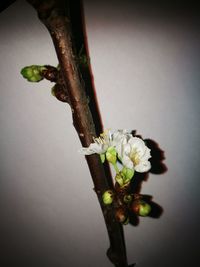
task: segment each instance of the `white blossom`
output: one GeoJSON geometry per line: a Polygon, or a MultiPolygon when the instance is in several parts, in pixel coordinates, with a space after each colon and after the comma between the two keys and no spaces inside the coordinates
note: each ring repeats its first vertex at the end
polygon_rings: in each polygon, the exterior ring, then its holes
{"type": "Polygon", "coordinates": [[[130,169],[133,169],[138,172],[145,172],[150,170],[151,166],[149,160],[151,157],[150,153],[150,149],[146,146],[144,142],[141,138],[135,137],[129,134],[127,134],[123,139],[123,140],[116,148],[117,153],[119,158],[124,166],[130,169]]]}
{"type": "Polygon", "coordinates": [[[112,133],[107,130],[101,134],[99,138],[94,138],[94,143],[91,143],[89,147],[81,149],[81,153],[85,155],[90,155],[96,153],[101,155],[106,153],[110,146],[116,150],[118,159],[120,160],[125,167],[139,172],[144,172],[148,171],[151,167],[149,160],[151,157],[150,153],[150,149],[147,147],[142,139],[137,137],[134,137],[129,133],[125,130],[119,130],[112,133]]]}

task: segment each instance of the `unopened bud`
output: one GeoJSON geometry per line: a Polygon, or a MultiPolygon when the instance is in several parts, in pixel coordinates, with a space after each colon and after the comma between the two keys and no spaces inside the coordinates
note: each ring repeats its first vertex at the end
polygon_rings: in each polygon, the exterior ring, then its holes
{"type": "Polygon", "coordinates": [[[67,92],[65,91],[63,86],[58,84],[56,84],[52,87],[51,92],[51,94],[57,98],[59,100],[63,102],[67,102],[69,101],[67,92]]]}
{"type": "Polygon", "coordinates": [[[123,199],[124,202],[126,203],[130,203],[132,200],[132,196],[130,195],[125,195],[123,199]]]}
{"type": "Polygon", "coordinates": [[[125,184],[129,182],[130,182],[130,181],[134,175],[134,171],[135,170],[124,167],[121,172],[123,177],[124,183],[125,184]]]}
{"type": "Polygon", "coordinates": [[[129,220],[127,213],[122,207],[118,208],[117,208],[115,212],[115,216],[117,221],[123,224],[127,224],[129,220]]]}
{"type": "Polygon", "coordinates": [[[139,199],[138,201],[134,201],[132,205],[132,209],[137,215],[145,217],[145,216],[149,215],[149,214],[151,211],[151,206],[149,204],[142,200],[140,201],[139,199]]]}
{"type": "Polygon", "coordinates": [[[105,205],[109,205],[113,202],[114,194],[112,190],[108,190],[104,192],[102,196],[103,202],[105,205]]]}
{"type": "Polygon", "coordinates": [[[32,66],[27,66],[22,69],[21,72],[22,76],[28,80],[28,81],[33,82],[38,82],[42,80],[43,79],[42,72],[43,71],[46,69],[44,66],[34,65],[30,65],[32,66]]]}
{"type": "Polygon", "coordinates": [[[109,147],[107,150],[106,154],[106,158],[110,163],[115,164],[117,160],[117,153],[114,147],[109,147]]]}

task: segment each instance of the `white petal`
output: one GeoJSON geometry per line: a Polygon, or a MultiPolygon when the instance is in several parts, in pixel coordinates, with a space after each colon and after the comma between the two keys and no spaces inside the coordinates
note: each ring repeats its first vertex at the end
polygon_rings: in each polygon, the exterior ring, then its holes
{"type": "Polygon", "coordinates": [[[135,137],[133,137],[129,139],[129,143],[133,146],[140,146],[138,147],[143,146],[145,145],[143,140],[141,138],[135,137]]]}
{"type": "Polygon", "coordinates": [[[129,144],[131,144],[132,150],[136,150],[136,151],[140,158],[141,158],[145,157],[146,159],[150,158],[150,151],[147,147],[142,139],[135,137],[134,137],[129,140],[129,144]]]}
{"type": "Polygon", "coordinates": [[[82,147],[79,151],[80,154],[85,155],[90,155],[94,153],[87,147],[82,147]]]}
{"type": "Polygon", "coordinates": [[[151,167],[151,165],[149,161],[142,161],[137,165],[136,164],[135,169],[136,171],[141,173],[149,171],[151,167]]]}
{"type": "Polygon", "coordinates": [[[130,169],[133,169],[133,163],[130,158],[126,155],[123,155],[123,157],[121,159],[124,166],[130,169]]]}
{"type": "Polygon", "coordinates": [[[112,145],[115,146],[120,143],[121,143],[122,138],[124,138],[124,135],[119,131],[115,132],[112,134],[112,145]]]}
{"type": "Polygon", "coordinates": [[[120,158],[122,158],[125,153],[127,155],[129,152],[131,148],[129,144],[127,144],[127,142],[126,138],[124,138],[120,140],[122,141],[118,143],[117,143],[115,147],[116,150],[119,157],[120,158]]]}
{"type": "Polygon", "coordinates": [[[147,160],[151,158],[150,150],[151,151],[147,146],[142,157],[143,160],[147,160]]]}
{"type": "Polygon", "coordinates": [[[119,157],[122,157],[122,145],[120,143],[116,145],[115,148],[119,157]]]}
{"type": "Polygon", "coordinates": [[[122,149],[123,149],[122,153],[128,155],[130,154],[131,150],[131,145],[127,143],[127,144],[122,145],[122,149]]]}
{"type": "Polygon", "coordinates": [[[89,155],[97,153],[97,154],[101,154],[105,152],[105,148],[104,145],[95,143],[91,143],[89,147],[87,148],[82,148],[81,152],[85,155],[89,155]]]}

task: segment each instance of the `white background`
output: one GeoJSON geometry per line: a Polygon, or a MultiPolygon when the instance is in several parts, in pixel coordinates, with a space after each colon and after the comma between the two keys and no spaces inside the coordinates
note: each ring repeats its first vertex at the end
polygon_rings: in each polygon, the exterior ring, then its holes
{"type": "MultiPolygon", "coordinates": [[[[103,122],[105,128],[135,130],[145,138],[150,138],[156,141],[165,154],[168,171],[161,175],[150,175],[148,181],[142,184],[142,193],[152,195],[155,202],[162,206],[164,211],[160,219],[144,218],[140,219],[140,224],[136,227],[129,225],[125,227],[125,233],[129,263],[137,262],[140,267],[157,267],[197,266],[197,250],[199,246],[198,234],[199,170],[199,52],[200,38],[195,16],[180,12],[176,14],[175,10],[162,10],[155,6],[149,7],[128,2],[108,1],[94,2],[86,0],[84,6],[90,56],[97,96],[103,122]]],[[[37,84],[29,83],[20,76],[21,67],[33,64],[48,64],[57,65],[56,55],[48,32],[39,21],[33,8],[24,1],[18,1],[0,14],[0,62],[1,66],[0,79],[1,92],[0,103],[0,231],[1,240],[0,261],[2,267],[46,267],[83,266],[112,267],[105,254],[109,244],[103,219],[84,157],[78,153],[80,143],[72,123],[70,107],[58,101],[50,94],[51,84],[46,81],[37,84]]]]}

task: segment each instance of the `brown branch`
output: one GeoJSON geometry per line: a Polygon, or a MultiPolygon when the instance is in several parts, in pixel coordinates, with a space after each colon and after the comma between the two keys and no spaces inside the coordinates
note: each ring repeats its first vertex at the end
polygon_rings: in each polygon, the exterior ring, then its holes
{"type": "MultiPolygon", "coordinates": [[[[73,123],[79,136],[82,146],[89,146],[93,139],[96,135],[94,122],[89,108],[87,96],[85,92],[84,83],[81,77],[78,65],[78,61],[72,37],[70,21],[70,14],[69,1],[55,0],[50,1],[46,0],[41,1],[37,0],[28,0],[29,3],[34,6],[38,13],[39,18],[47,28],[52,38],[56,51],[64,81],[65,89],[69,98],[69,102],[72,110],[73,123]]],[[[114,189],[110,185],[112,184],[110,176],[106,174],[103,166],[98,155],[91,155],[86,157],[87,161],[94,185],[94,189],[97,194],[98,198],[104,217],[107,228],[110,241],[110,248],[107,253],[110,260],[114,263],[116,267],[127,267],[127,261],[122,225],[116,221],[115,215],[112,206],[105,206],[102,202],[102,193],[108,189],[114,189]]],[[[78,0],[76,4],[81,4],[78,0]]]]}

